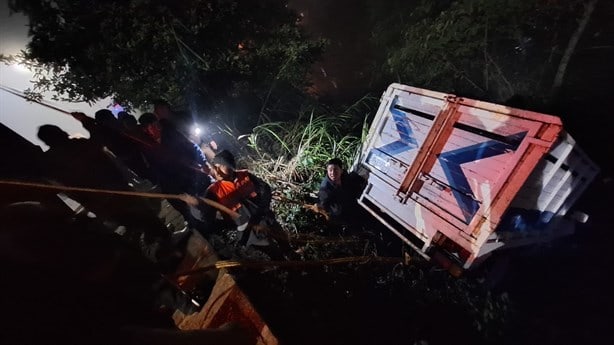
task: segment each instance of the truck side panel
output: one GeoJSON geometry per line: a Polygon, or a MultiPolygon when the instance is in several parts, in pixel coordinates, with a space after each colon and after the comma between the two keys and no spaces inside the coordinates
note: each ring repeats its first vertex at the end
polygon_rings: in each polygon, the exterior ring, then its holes
{"type": "Polygon", "coordinates": [[[568,211],[598,173],[598,168],[577,145],[575,141],[569,134],[564,132],[550,152],[541,161],[511,204],[498,231],[496,240],[505,243],[507,247],[547,241],[569,234],[573,231],[572,220],[565,218],[568,211]]]}

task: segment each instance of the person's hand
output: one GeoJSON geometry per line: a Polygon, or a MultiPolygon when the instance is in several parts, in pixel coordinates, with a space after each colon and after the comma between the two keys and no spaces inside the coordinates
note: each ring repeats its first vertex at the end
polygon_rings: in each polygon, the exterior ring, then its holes
{"type": "Polygon", "coordinates": [[[81,112],[71,112],[71,116],[77,120],[81,122],[86,121],[88,118],[89,117],[85,114],[81,112]]]}
{"type": "Polygon", "coordinates": [[[183,193],[185,194],[181,194],[178,196],[180,200],[184,201],[187,204],[191,206],[198,206],[199,202],[197,198],[188,194],[187,194],[183,193]]]}
{"type": "Polygon", "coordinates": [[[303,205],[303,208],[307,209],[315,213],[320,214],[324,217],[326,221],[330,220],[330,215],[322,208],[317,204],[307,204],[303,205]]]}
{"type": "Polygon", "coordinates": [[[201,168],[201,171],[205,174],[210,175],[211,173],[211,169],[209,165],[207,164],[203,164],[201,168]]]}

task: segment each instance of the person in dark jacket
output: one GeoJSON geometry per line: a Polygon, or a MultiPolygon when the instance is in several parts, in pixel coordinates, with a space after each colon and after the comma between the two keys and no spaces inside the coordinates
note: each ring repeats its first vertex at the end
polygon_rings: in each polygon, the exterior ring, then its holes
{"type": "Polygon", "coordinates": [[[357,201],[362,189],[362,179],[355,173],[348,174],[343,167],[342,161],[338,158],[332,158],[326,164],[326,174],[321,183],[318,195],[319,203],[318,201],[317,208],[324,211],[331,221],[343,223],[348,222],[357,216],[358,206],[357,201]]]}
{"type": "Polygon", "coordinates": [[[163,119],[159,120],[153,113],[144,113],[139,119],[142,131],[150,144],[142,148],[155,176],[154,181],[159,184],[165,193],[184,193],[195,194],[206,189],[210,183],[208,167],[206,163],[206,158],[199,146],[190,141],[169,122],[163,119]]]}
{"type": "MultiPolygon", "coordinates": [[[[207,161],[200,147],[190,141],[169,122],[165,120],[160,120],[152,113],[144,113],[139,119],[141,133],[148,142],[140,147],[150,167],[148,179],[159,186],[164,193],[175,194],[185,193],[195,195],[201,195],[211,183],[207,161]]],[[[202,227],[198,219],[198,215],[194,215],[186,204],[178,200],[168,199],[169,203],[182,214],[191,227],[202,227]]]]}

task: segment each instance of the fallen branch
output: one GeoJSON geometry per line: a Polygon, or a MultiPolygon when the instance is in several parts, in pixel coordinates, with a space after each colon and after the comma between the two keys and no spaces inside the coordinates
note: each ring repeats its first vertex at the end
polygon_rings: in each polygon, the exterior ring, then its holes
{"type": "Polygon", "coordinates": [[[358,263],[363,264],[375,262],[387,264],[394,263],[400,263],[404,261],[403,258],[391,257],[357,256],[355,257],[348,257],[308,261],[237,261],[229,260],[217,261],[216,263],[190,270],[173,274],[166,276],[169,278],[176,278],[203,273],[213,269],[235,268],[236,267],[258,269],[271,267],[286,268],[293,268],[316,267],[349,263],[358,263]]]}

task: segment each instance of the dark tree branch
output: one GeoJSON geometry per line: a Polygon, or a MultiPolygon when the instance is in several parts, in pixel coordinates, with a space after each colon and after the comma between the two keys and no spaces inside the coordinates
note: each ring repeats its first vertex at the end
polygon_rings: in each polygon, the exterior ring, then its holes
{"type": "Polygon", "coordinates": [[[590,0],[588,4],[585,6],[583,15],[579,23],[577,28],[570,38],[564,53],[561,59],[556,73],[551,91],[551,101],[557,95],[561,87],[571,58],[581,37],[585,30],[596,5],[599,0],[590,0]]]}

